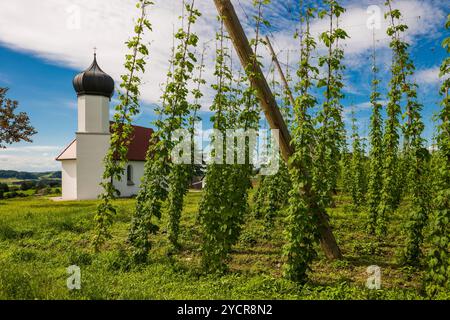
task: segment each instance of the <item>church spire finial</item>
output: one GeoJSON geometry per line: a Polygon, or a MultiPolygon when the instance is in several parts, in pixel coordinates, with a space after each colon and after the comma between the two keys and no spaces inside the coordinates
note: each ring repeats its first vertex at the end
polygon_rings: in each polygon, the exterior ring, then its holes
{"type": "Polygon", "coordinates": [[[97,51],[97,47],[95,47],[93,48],[94,54],[94,58],[96,58],[97,51]]]}

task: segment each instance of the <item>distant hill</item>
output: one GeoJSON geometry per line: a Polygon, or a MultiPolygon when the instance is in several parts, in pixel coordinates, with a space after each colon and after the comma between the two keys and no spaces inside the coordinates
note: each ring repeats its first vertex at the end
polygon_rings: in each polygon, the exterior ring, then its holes
{"type": "Polygon", "coordinates": [[[0,179],[7,179],[28,180],[32,180],[53,179],[61,179],[61,171],[43,172],[25,172],[10,170],[0,170],[0,179]]]}

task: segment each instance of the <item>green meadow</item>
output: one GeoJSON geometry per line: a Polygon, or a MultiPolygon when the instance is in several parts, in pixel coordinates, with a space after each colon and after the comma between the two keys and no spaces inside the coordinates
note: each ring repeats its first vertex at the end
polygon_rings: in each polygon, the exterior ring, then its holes
{"type": "Polygon", "coordinates": [[[175,252],[171,251],[166,235],[166,220],[160,221],[160,233],[153,238],[153,247],[147,265],[135,265],[130,258],[126,240],[135,199],[117,200],[118,211],[112,230],[113,236],[97,254],[90,245],[93,234],[93,217],[98,201],[56,202],[43,197],[30,197],[0,201],[0,299],[420,299],[424,298],[421,288],[422,270],[402,267],[396,262],[404,240],[400,227],[407,205],[402,206],[391,219],[389,235],[382,243],[368,237],[364,229],[365,213],[353,211],[348,198],[337,196],[337,207],[329,210],[336,237],[343,251],[344,260],[329,262],[321,254],[313,264],[308,285],[300,286],[283,278],[283,216],[278,217],[273,230],[265,230],[263,221],[257,220],[249,212],[239,243],[234,247],[229,264],[229,271],[223,275],[208,275],[203,273],[200,267],[201,231],[197,222],[197,207],[202,193],[193,191],[188,194],[182,220],[180,239],[181,248],[175,252]],[[366,288],[367,275],[366,270],[371,264],[381,267],[381,290],[370,290],[366,288]],[[81,268],[81,290],[68,290],[66,283],[69,276],[66,268],[74,264],[81,268]]]}

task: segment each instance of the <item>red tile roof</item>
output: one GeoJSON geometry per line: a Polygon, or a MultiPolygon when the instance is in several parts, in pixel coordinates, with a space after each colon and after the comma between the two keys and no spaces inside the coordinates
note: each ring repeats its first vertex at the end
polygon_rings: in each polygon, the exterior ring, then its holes
{"type": "MultiPolygon", "coordinates": [[[[133,126],[134,130],[131,138],[131,142],[128,149],[127,158],[130,161],[145,161],[146,155],[149,145],[151,137],[153,133],[153,129],[139,126],[133,126]]],[[[76,140],[74,140],[66,147],[56,159],[58,161],[65,160],[69,159],[74,160],[76,159],[76,140]]]]}
{"type": "Polygon", "coordinates": [[[128,152],[127,159],[131,161],[145,161],[147,151],[149,147],[149,142],[153,132],[152,128],[147,128],[139,126],[133,126],[134,130],[131,143],[130,143],[128,152]]]}

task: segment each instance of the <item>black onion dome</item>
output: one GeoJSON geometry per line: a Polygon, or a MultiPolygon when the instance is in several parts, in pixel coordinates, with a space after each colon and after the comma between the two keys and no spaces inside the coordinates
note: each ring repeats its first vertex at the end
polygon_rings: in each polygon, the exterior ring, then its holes
{"type": "Polygon", "coordinates": [[[85,95],[95,95],[104,96],[110,98],[114,95],[114,81],[111,76],[102,71],[98,64],[97,65],[96,55],[94,55],[94,60],[89,68],[83,72],[76,75],[73,81],[73,85],[76,92],[78,96],[85,95]]]}

